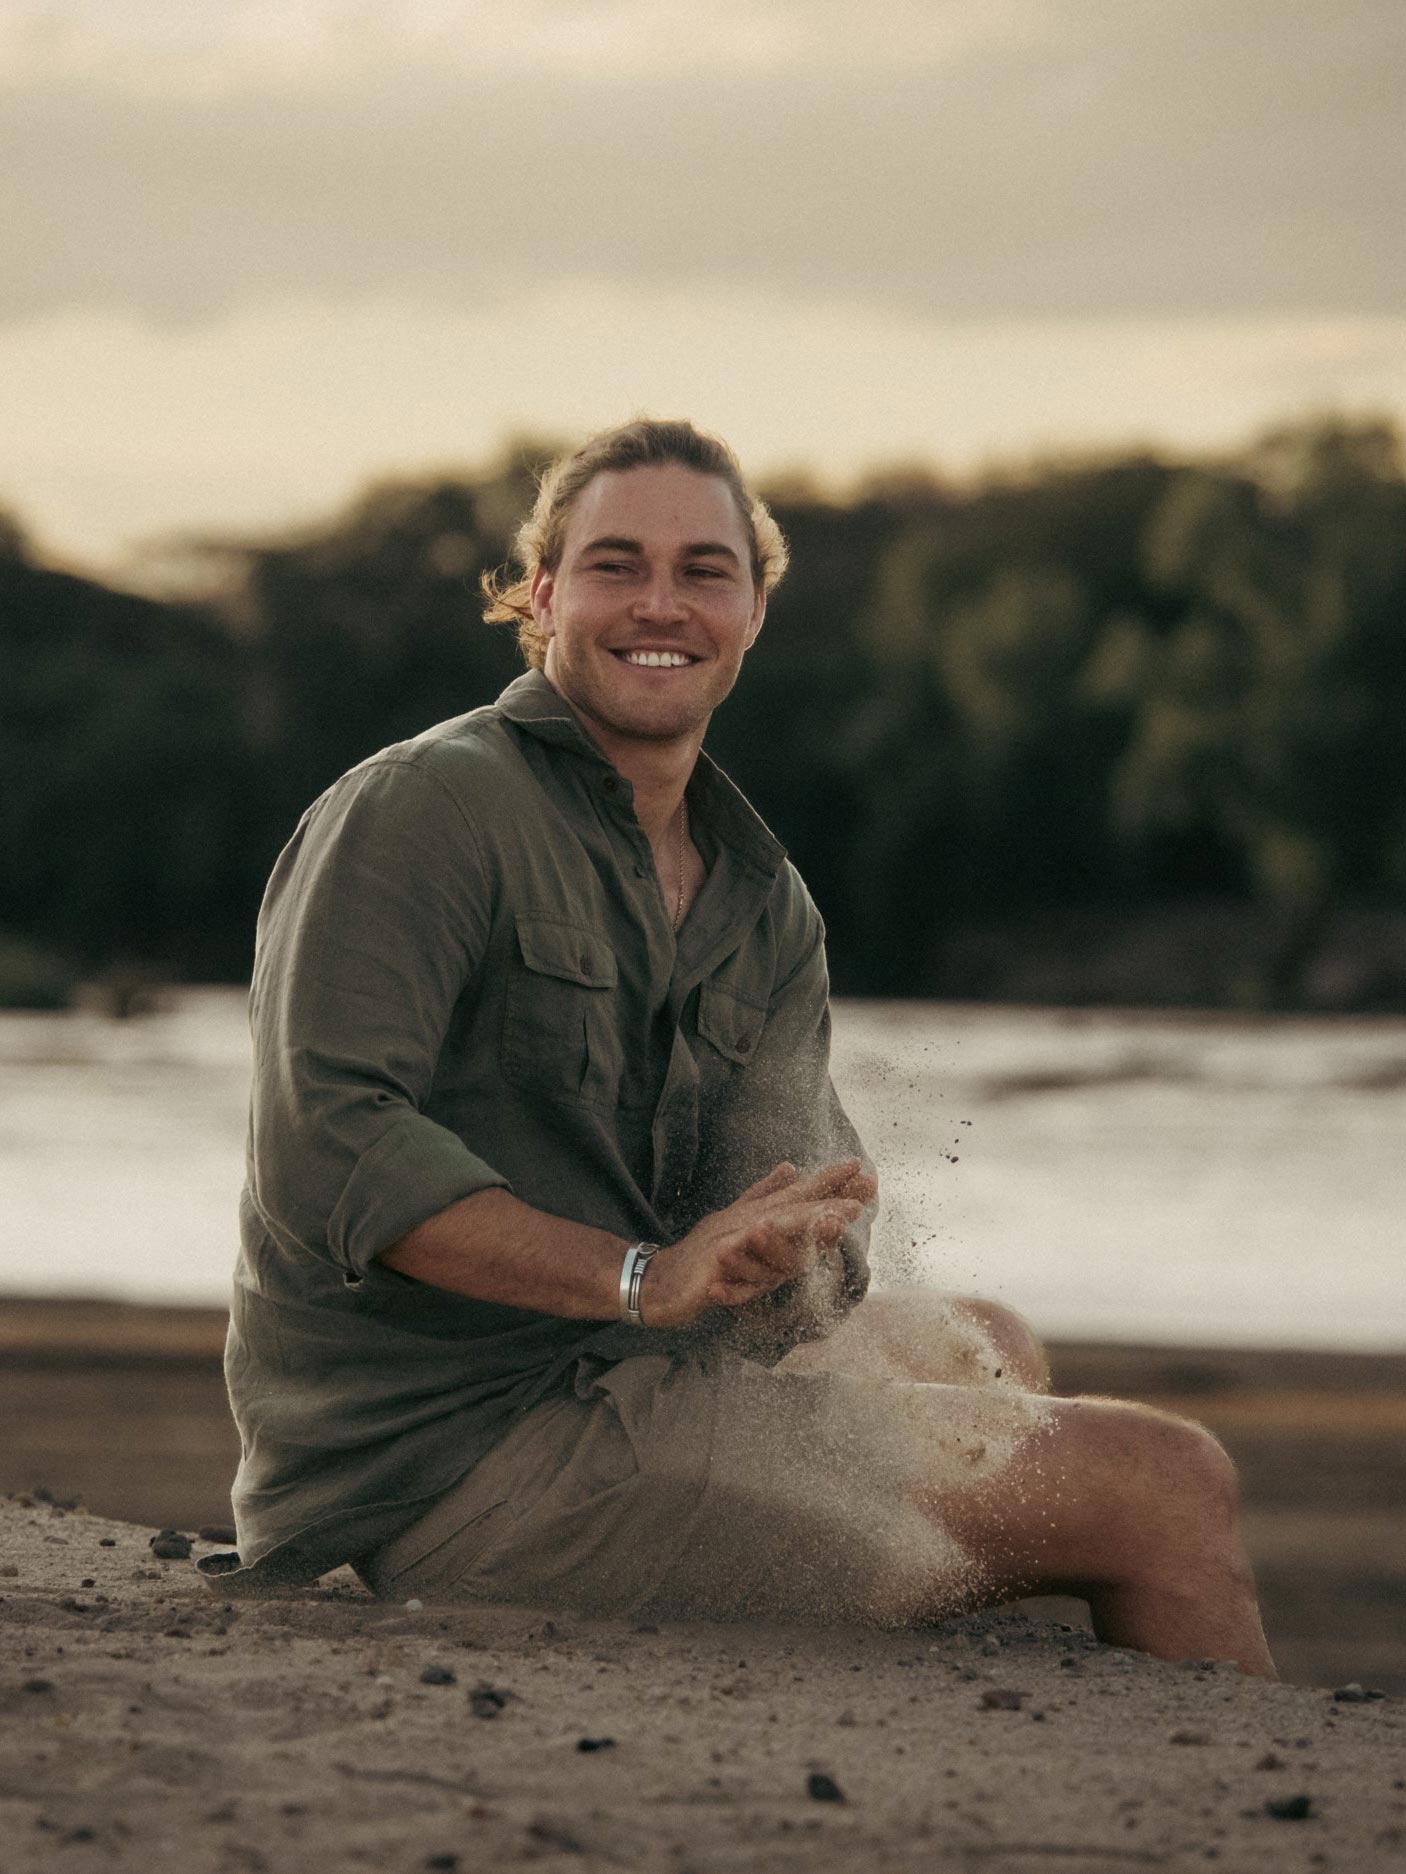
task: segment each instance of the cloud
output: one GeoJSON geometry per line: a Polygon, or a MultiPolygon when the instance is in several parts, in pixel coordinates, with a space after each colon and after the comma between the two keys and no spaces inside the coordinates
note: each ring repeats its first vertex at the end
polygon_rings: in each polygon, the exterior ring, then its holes
{"type": "Polygon", "coordinates": [[[278,297],[354,304],[390,294],[423,306],[493,308],[567,279],[700,292],[764,287],[802,300],[822,296],[934,319],[1396,313],[1406,291],[1406,140],[1398,132],[1406,21],[1398,0],[1123,0],[1014,0],[987,8],[928,0],[689,0],[411,0],[403,8],[136,3],[100,15],[71,3],[17,14],[0,41],[0,224],[7,228],[0,320],[80,307],[124,309],[154,320],[210,320],[278,297]]]}
{"type": "Polygon", "coordinates": [[[97,14],[87,0],[50,0],[12,7],[0,21],[0,85],[75,79],[108,92],[205,98],[260,88],[286,95],[337,87],[393,68],[517,77],[568,74],[579,81],[676,73],[791,73],[805,69],[931,69],[980,47],[1038,42],[1052,30],[1050,0],[987,0],[978,8],[962,0],[712,0],[705,16],[692,0],[400,0],[393,5],[354,0],[129,0],[120,8],[97,14]]]}

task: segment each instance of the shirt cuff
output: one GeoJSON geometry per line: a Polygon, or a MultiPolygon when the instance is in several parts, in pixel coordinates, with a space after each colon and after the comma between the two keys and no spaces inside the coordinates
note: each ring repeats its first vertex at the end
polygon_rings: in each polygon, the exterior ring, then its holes
{"type": "Polygon", "coordinates": [[[455,1134],[413,1110],[402,1115],[358,1161],[328,1220],[328,1246],[352,1286],[361,1283],[372,1260],[415,1226],[480,1190],[510,1187],[507,1179],[475,1154],[455,1134]]]}

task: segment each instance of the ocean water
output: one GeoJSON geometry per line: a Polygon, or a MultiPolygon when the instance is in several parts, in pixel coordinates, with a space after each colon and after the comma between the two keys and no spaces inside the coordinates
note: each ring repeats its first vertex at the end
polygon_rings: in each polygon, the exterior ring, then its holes
{"type": "MultiPolygon", "coordinates": [[[[840,1002],[835,1009],[835,1079],[880,1171],[884,1208],[873,1257],[879,1283],[914,1281],[1005,1300],[1049,1335],[1147,1341],[1406,1350],[1406,1021],[1064,1011],[945,1004],[840,1002]]],[[[243,1151],[249,1056],[241,990],[182,991],[161,1013],[122,1024],[89,1014],[0,1014],[0,1293],[86,1294],[146,1301],[223,1304],[228,1292],[243,1151]]]]}

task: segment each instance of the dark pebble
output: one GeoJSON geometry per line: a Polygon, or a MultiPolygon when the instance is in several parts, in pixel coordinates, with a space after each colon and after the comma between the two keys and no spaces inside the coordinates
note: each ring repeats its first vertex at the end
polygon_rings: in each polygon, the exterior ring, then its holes
{"type": "Polygon", "coordinates": [[[1267,1800],[1264,1805],[1265,1812],[1274,1819],[1283,1820],[1303,1820],[1313,1816],[1313,1798],[1304,1794],[1299,1794],[1288,1798],[1267,1800]]]}
{"type": "Polygon", "coordinates": [[[38,1694],[49,1693],[54,1689],[52,1681],[38,1677],[23,1680],[21,1689],[29,1693],[38,1694]]]}
{"type": "Polygon", "coordinates": [[[1340,1703],[1362,1703],[1379,1701],[1385,1698],[1384,1692],[1371,1688],[1366,1688],[1354,1682],[1334,1690],[1332,1696],[1334,1701],[1340,1703]]]}
{"type": "Polygon", "coordinates": [[[507,1704],[510,1694],[485,1684],[476,1688],[469,1696],[469,1708],[474,1716],[484,1719],[495,1719],[507,1704]]]}
{"type": "Polygon", "coordinates": [[[233,1545],[237,1542],[237,1532],[232,1524],[208,1524],[198,1528],[198,1539],[204,1542],[233,1545]]]}
{"type": "Polygon", "coordinates": [[[1169,1736],[1169,1742],[1175,1745],[1192,1746],[1203,1746],[1210,1743],[1210,1735],[1203,1731],[1182,1729],[1174,1732],[1169,1736]]]}
{"type": "Polygon", "coordinates": [[[95,1586],[95,1578],[91,1577],[85,1577],[81,1579],[80,1586],[83,1588],[91,1588],[95,1586]]]}
{"type": "Polygon", "coordinates": [[[105,1548],[115,1548],[117,1545],[116,1539],[110,1538],[100,1538],[98,1545],[105,1548]]]}
{"type": "Polygon", "coordinates": [[[610,1737],[581,1737],[576,1744],[577,1751],[583,1753],[589,1753],[615,1748],[615,1740],[610,1737]]]}
{"type": "Polygon", "coordinates": [[[652,1634],[657,1634],[660,1629],[656,1623],[648,1622],[634,1623],[632,1630],[637,1633],[652,1634]]]}
{"type": "Polygon", "coordinates": [[[163,1530],[150,1539],[149,1546],[152,1552],[158,1559],[185,1560],[190,1558],[193,1544],[192,1538],[174,1530],[163,1530]]]}
{"type": "Polygon", "coordinates": [[[451,1874],[460,1866],[460,1856],[453,1852],[445,1852],[428,1856],[423,1865],[428,1870],[437,1870],[444,1874],[451,1874]]]}
{"type": "Polygon", "coordinates": [[[1256,1762],[1255,1769],[1262,1771],[1271,1771],[1285,1767],[1285,1760],[1272,1751],[1268,1751],[1256,1762]]]}
{"type": "Polygon", "coordinates": [[[456,1676],[453,1670],[443,1665],[432,1664],[426,1666],[419,1675],[420,1683],[427,1685],[449,1685],[456,1683],[456,1676]]]}
{"type": "Polygon", "coordinates": [[[981,1694],[980,1705],[982,1709],[990,1710],[1019,1711],[1029,1696],[1028,1692],[1002,1688],[989,1688],[981,1694]]]}
{"type": "Polygon", "coordinates": [[[807,1779],[807,1793],[812,1800],[838,1803],[844,1803],[846,1799],[838,1783],[829,1775],[821,1772],[812,1772],[807,1779]]]}
{"type": "Polygon", "coordinates": [[[96,1839],[96,1830],[90,1826],[81,1825],[69,1831],[63,1838],[64,1842],[90,1842],[96,1839]]]}

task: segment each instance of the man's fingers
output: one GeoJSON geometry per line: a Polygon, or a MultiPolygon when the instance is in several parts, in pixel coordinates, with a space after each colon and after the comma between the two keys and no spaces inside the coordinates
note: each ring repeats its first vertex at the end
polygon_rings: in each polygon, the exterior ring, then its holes
{"type": "Polygon", "coordinates": [[[873,1174],[865,1171],[861,1160],[852,1158],[826,1166],[797,1179],[790,1188],[790,1194],[795,1197],[809,1199],[837,1197],[852,1198],[861,1204],[871,1201],[877,1192],[877,1181],[873,1174]]]}
{"type": "Polygon", "coordinates": [[[770,1209],[766,1214],[742,1224],[731,1242],[784,1274],[792,1273],[806,1261],[806,1248],[818,1240],[835,1242],[846,1227],[856,1219],[864,1206],[856,1199],[834,1198],[825,1200],[797,1201],[770,1209]]]}

